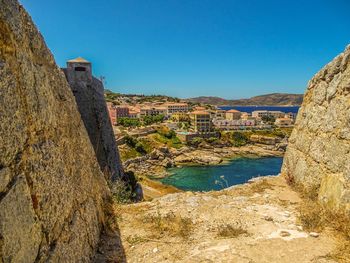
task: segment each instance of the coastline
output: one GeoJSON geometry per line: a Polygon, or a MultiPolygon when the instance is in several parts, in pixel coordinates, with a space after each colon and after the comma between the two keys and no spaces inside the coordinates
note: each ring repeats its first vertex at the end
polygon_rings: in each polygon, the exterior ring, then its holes
{"type": "Polygon", "coordinates": [[[196,148],[184,147],[178,150],[165,147],[153,150],[150,154],[125,161],[123,164],[126,170],[134,172],[136,176],[139,176],[157,179],[163,178],[169,176],[168,168],[186,166],[198,166],[221,165],[236,158],[245,157],[250,158],[273,157],[283,157],[285,151],[269,149],[264,145],[251,144],[249,145],[239,147],[205,148],[196,148]]]}

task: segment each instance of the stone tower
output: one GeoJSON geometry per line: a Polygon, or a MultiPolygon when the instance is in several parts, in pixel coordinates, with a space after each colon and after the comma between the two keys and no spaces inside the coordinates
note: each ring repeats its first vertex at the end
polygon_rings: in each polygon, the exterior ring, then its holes
{"type": "Polygon", "coordinates": [[[78,58],[67,61],[67,79],[68,77],[71,81],[78,82],[86,82],[87,84],[91,84],[92,82],[92,70],[91,63],[83,58],[79,57],[78,58]]]}
{"type": "Polygon", "coordinates": [[[113,129],[109,119],[108,111],[104,97],[104,90],[103,83],[92,75],[92,67],[91,63],[83,58],[80,57],[67,62],[67,68],[63,69],[76,101],[78,108],[92,144],[94,148],[98,162],[107,179],[111,179],[113,181],[117,178],[123,175],[123,172],[118,150],[115,141],[113,129]]]}

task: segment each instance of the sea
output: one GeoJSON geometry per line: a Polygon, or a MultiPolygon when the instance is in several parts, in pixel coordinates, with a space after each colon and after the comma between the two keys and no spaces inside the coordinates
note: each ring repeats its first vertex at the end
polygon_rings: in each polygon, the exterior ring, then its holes
{"type": "Polygon", "coordinates": [[[220,190],[235,185],[245,183],[249,180],[255,177],[274,175],[280,174],[283,158],[279,157],[263,157],[255,158],[239,157],[220,165],[200,166],[187,166],[171,168],[167,171],[170,173],[170,176],[159,180],[164,184],[171,185],[183,190],[190,191],[203,191],[220,190]]]}
{"type": "Polygon", "coordinates": [[[250,113],[254,111],[260,110],[277,111],[281,111],[287,113],[291,112],[294,113],[298,113],[298,111],[300,107],[298,106],[221,106],[220,109],[226,110],[235,109],[239,111],[244,112],[250,113]]]}

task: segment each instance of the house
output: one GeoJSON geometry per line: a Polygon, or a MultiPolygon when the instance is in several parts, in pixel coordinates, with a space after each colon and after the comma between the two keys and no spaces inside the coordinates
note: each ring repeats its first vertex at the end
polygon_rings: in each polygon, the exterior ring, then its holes
{"type": "Polygon", "coordinates": [[[225,115],[225,119],[228,120],[239,120],[241,117],[241,112],[237,110],[233,109],[229,110],[228,110],[225,115]]]}
{"type": "Polygon", "coordinates": [[[214,120],[213,123],[215,126],[216,127],[223,130],[228,130],[244,128],[251,127],[256,125],[256,123],[255,119],[249,119],[247,120],[241,119],[237,120],[214,120]]]}
{"type": "Polygon", "coordinates": [[[164,104],[164,106],[166,109],[166,115],[170,116],[175,113],[181,113],[179,112],[186,113],[189,111],[188,104],[186,103],[168,103],[164,104]]]}
{"type": "Polygon", "coordinates": [[[128,118],[129,116],[129,108],[126,106],[115,106],[116,117],[116,121],[118,124],[118,119],[121,118],[128,118]]]}
{"type": "Polygon", "coordinates": [[[279,118],[283,118],[285,114],[284,112],[278,111],[259,110],[257,111],[253,111],[252,113],[252,117],[260,119],[265,116],[270,117],[272,117],[276,119],[279,118]]]}
{"type": "Polygon", "coordinates": [[[287,127],[292,125],[293,124],[293,120],[289,118],[277,118],[275,121],[275,125],[279,127],[287,127]]]}
{"type": "Polygon", "coordinates": [[[110,120],[112,125],[116,125],[117,120],[116,115],[116,111],[115,107],[111,102],[107,102],[107,107],[110,120]]]}
{"type": "Polygon", "coordinates": [[[215,119],[225,119],[226,113],[226,111],[221,109],[217,109],[215,112],[215,119]]]}
{"type": "Polygon", "coordinates": [[[211,118],[209,113],[205,111],[193,111],[195,112],[191,112],[190,115],[191,126],[194,132],[197,132],[201,134],[204,133],[209,133],[213,131],[212,122],[211,118]]]}
{"type": "Polygon", "coordinates": [[[164,115],[165,117],[167,114],[167,109],[168,108],[164,107],[148,106],[144,106],[140,108],[140,115],[141,117],[148,116],[164,115]]]}

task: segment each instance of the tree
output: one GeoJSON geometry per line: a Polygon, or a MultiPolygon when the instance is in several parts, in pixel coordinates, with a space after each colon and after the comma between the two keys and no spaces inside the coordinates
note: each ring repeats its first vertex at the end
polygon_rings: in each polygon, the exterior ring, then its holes
{"type": "Polygon", "coordinates": [[[267,116],[262,116],[262,118],[261,118],[264,122],[269,123],[274,123],[275,122],[275,118],[274,117],[270,115],[265,115],[267,116]]]}
{"type": "Polygon", "coordinates": [[[237,147],[243,146],[247,144],[249,142],[249,138],[246,135],[241,132],[233,132],[231,137],[232,139],[231,141],[234,146],[237,147]]]}

